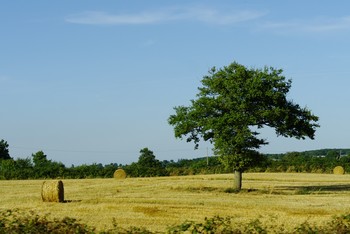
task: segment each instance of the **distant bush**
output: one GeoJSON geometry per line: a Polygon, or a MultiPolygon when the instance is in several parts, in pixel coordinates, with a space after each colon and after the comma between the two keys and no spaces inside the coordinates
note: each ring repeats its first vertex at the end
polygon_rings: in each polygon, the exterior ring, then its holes
{"type": "MultiPolygon", "coordinates": [[[[350,232],[350,213],[345,215],[337,216],[333,218],[328,222],[320,226],[305,222],[290,230],[286,230],[283,224],[269,225],[263,224],[259,219],[253,220],[247,223],[242,223],[236,222],[234,218],[230,217],[225,218],[217,216],[210,218],[205,218],[204,222],[200,222],[186,221],[178,225],[170,226],[164,233],[170,234],[191,233],[233,233],[237,234],[244,233],[258,233],[262,234],[269,233],[286,233],[307,234],[311,233],[330,234],[336,233],[343,234],[350,232]]],[[[134,233],[143,234],[151,234],[152,232],[146,229],[133,226],[126,229],[118,227],[114,219],[112,228],[104,231],[96,231],[96,228],[80,223],[76,219],[67,217],[60,219],[48,219],[49,215],[40,216],[32,211],[27,212],[16,210],[0,210],[0,234],[24,233],[29,234],[44,234],[49,233],[58,234],[62,233],[69,234],[93,234],[97,233],[102,234],[130,234],[134,233]]]]}

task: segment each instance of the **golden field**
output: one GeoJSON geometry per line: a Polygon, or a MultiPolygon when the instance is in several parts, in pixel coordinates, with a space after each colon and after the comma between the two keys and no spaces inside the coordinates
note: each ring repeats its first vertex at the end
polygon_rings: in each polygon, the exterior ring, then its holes
{"type": "Polygon", "coordinates": [[[330,220],[333,216],[350,213],[350,175],[275,173],[243,173],[243,190],[239,193],[229,193],[225,190],[233,185],[233,174],[184,176],[148,178],[127,178],[123,180],[109,179],[62,179],[64,186],[65,203],[44,203],[41,199],[41,188],[43,180],[0,181],[0,209],[12,209],[16,208],[27,211],[32,210],[40,214],[48,214],[52,217],[62,218],[66,216],[76,218],[81,222],[95,227],[99,230],[111,228],[113,217],[119,226],[126,228],[131,226],[144,227],[151,231],[165,231],[167,227],[182,223],[187,220],[199,222],[203,221],[205,217],[212,217],[218,215],[223,217],[230,216],[239,222],[247,222],[257,219],[265,223],[277,224],[292,228],[306,221],[318,224],[323,224],[330,220]]]}

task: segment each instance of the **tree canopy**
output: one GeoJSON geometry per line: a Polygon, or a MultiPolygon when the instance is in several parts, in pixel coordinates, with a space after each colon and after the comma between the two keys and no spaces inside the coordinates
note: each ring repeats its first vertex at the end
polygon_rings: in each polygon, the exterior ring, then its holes
{"type": "Polygon", "coordinates": [[[287,99],[287,95],[291,87],[292,80],[287,80],[282,74],[283,70],[267,66],[262,69],[249,68],[234,62],[220,69],[212,68],[207,75],[203,77],[196,99],[191,100],[191,106],[178,106],[174,108],[176,113],[170,116],[168,120],[169,124],[174,126],[175,137],[180,138],[186,137],[187,142],[194,142],[196,149],[201,139],[213,143],[215,153],[222,156],[223,163],[237,171],[242,172],[256,162],[260,155],[257,150],[260,146],[268,143],[266,139],[260,138],[258,130],[264,127],[274,128],[278,136],[293,137],[300,139],[309,138],[313,139],[317,126],[318,117],[312,114],[310,110],[301,107],[292,101],[287,99]]]}
{"type": "Polygon", "coordinates": [[[8,141],[6,141],[2,139],[0,142],[0,159],[11,159],[9,152],[9,146],[7,142],[8,141]]]}
{"type": "Polygon", "coordinates": [[[140,155],[137,163],[133,163],[129,166],[125,167],[125,169],[128,175],[133,176],[143,177],[156,176],[163,176],[167,174],[165,167],[156,157],[153,152],[147,148],[144,148],[140,150],[140,155]]]}

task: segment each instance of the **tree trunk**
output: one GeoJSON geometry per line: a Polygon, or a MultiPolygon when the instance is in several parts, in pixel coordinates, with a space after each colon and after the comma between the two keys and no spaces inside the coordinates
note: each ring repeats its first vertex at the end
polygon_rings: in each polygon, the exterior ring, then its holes
{"type": "Polygon", "coordinates": [[[234,189],[238,191],[240,191],[242,187],[242,172],[237,170],[235,170],[234,173],[234,189]]]}

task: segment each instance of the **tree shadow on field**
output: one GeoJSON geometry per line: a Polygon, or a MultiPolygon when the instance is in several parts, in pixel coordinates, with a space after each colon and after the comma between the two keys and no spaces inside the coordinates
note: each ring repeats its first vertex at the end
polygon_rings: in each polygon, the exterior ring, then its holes
{"type": "Polygon", "coordinates": [[[294,194],[309,194],[322,193],[341,192],[346,191],[350,191],[350,184],[339,184],[337,185],[329,185],[301,186],[277,186],[276,185],[275,190],[284,191],[294,191],[294,194]]]}

